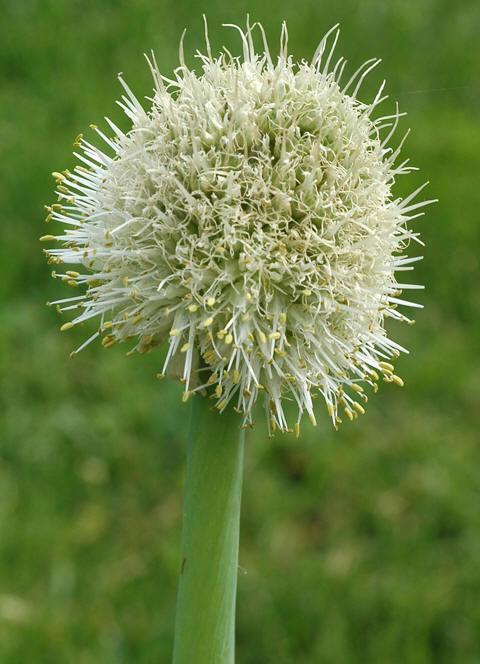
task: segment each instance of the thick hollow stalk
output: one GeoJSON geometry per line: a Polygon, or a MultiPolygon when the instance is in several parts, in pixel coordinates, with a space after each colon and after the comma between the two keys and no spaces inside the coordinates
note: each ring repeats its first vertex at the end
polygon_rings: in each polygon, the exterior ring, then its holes
{"type": "Polygon", "coordinates": [[[187,465],[183,521],[181,567],[177,602],[173,664],[233,664],[235,641],[235,611],[237,580],[240,513],[244,446],[244,433],[235,414],[211,412],[211,401],[201,397],[193,397],[192,420],[187,452],[187,465]]]}

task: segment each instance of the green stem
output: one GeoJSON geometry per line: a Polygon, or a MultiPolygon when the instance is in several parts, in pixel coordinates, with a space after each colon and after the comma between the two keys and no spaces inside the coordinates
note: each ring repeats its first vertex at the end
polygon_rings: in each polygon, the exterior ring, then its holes
{"type": "Polygon", "coordinates": [[[192,420],[187,452],[187,466],[183,522],[181,568],[177,602],[173,664],[233,664],[235,641],[235,611],[237,580],[240,512],[244,445],[244,430],[240,429],[238,417],[234,413],[211,411],[211,402],[205,398],[193,397],[192,420]]]}

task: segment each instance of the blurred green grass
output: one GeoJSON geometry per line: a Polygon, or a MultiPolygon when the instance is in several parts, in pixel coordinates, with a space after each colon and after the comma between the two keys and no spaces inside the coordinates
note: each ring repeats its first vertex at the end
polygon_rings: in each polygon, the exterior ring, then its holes
{"type": "Polygon", "coordinates": [[[60,335],[58,317],[43,304],[60,290],[51,279],[36,238],[43,233],[43,204],[52,200],[51,171],[70,167],[72,138],[106,114],[120,121],[113,101],[121,94],[114,75],[120,70],[139,94],[149,94],[149,80],[142,53],[153,47],[165,74],[176,65],[180,32],[187,25],[186,52],[190,63],[203,38],[202,11],[208,15],[213,46],[240,51],[235,33],[219,28],[222,21],[243,23],[247,12],[264,23],[272,43],[277,40],[281,19],[288,19],[291,50],[298,58],[311,56],[322,33],[339,20],[343,28],[340,48],[353,69],[370,56],[385,59],[371,86],[387,76],[389,92],[410,115],[403,125],[414,128],[405,151],[422,170],[398,186],[400,192],[431,179],[428,194],[441,199],[419,223],[427,248],[416,278],[427,285],[416,327],[392,330],[413,352],[399,362],[406,389],[382,388],[364,418],[333,433],[323,417],[317,429],[306,427],[300,442],[288,436],[267,440],[260,424],[250,437],[247,457],[239,587],[238,664],[434,662],[480,663],[480,447],[479,443],[480,331],[479,249],[480,87],[478,77],[480,6],[472,0],[371,0],[334,3],[240,2],[232,9],[217,0],[183,1],[3,0],[0,33],[0,136],[2,241],[0,245],[0,383],[0,662],[138,663],[168,662],[172,643],[187,411],[179,402],[179,386],[153,379],[161,358],[156,354],[126,359],[121,349],[90,348],[72,362],[67,356],[83,336],[83,331],[60,335]]]}

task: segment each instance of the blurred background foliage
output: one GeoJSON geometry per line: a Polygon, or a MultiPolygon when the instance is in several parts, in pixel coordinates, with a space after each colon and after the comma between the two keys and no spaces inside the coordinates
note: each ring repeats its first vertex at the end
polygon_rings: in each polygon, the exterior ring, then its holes
{"type": "Polygon", "coordinates": [[[267,440],[262,423],[250,434],[247,452],[239,584],[238,663],[480,663],[480,403],[479,172],[480,162],[479,3],[475,0],[349,0],[334,2],[272,0],[236,2],[178,0],[0,0],[0,213],[2,217],[0,341],[0,662],[148,663],[169,661],[172,641],[188,407],[179,403],[179,386],[154,380],[161,361],[160,353],[126,359],[122,347],[106,351],[93,346],[71,361],[67,355],[86,336],[86,329],[59,334],[60,318],[43,303],[66,292],[50,276],[36,238],[44,233],[43,204],[52,201],[53,182],[49,172],[72,166],[71,146],[75,135],[106,114],[125,125],[114,102],[121,92],[114,75],[121,70],[139,96],[152,89],[142,53],[154,48],[163,73],[169,74],[178,62],[178,42],[184,26],[189,28],[184,46],[189,64],[203,41],[202,12],[208,15],[212,45],[240,52],[238,36],[220,23],[244,23],[247,12],[264,23],[274,52],[283,18],[288,21],[291,51],[297,58],[310,57],[323,33],[339,20],[343,34],[338,53],[348,57],[351,71],[372,55],[385,60],[364,90],[366,98],[386,76],[390,93],[410,115],[402,126],[414,128],[405,150],[421,171],[397,185],[400,194],[430,179],[427,196],[441,199],[418,224],[428,248],[414,278],[427,285],[417,326],[391,329],[395,337],[414,351],[398,363],[407,388],[382,387],[364,417],[334,433],[324,416],[316,429],[306,426],[299,442],[290,435],[267,440]]]}

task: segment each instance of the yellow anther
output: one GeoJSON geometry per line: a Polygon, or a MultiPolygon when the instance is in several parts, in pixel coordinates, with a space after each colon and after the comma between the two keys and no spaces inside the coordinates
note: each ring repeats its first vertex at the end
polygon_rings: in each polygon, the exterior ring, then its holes
{"type": "Polygon", "coordinates": [[[327,403],[327,411],[329,416],[332,417],[333,417],[335,411],[333,406],[331,403],[327,403]]]}
{"type": "Polygon", "coordinates": [[[273,332],[269,334],[269,339],[272,340],[276,340],[280,339],[281,335],[279,332],[273,332]]]}
{"type": "Polygon", "coordinates": [[[115,343],[115,338],[114,338],[110,335],[109,335],[103,338],[102,345],[104,348],[108,348],[114,345],[115,343]]]}
{"type": "Polygon", "coordinates": [[[361,386],[355,383],[350,386],[352,390],[360,394],[361,392],[362,394],[364,390],[363,389],[361,386]]]}
{"type": "Polygon", "coordinates": [[[74,323],[72,322],[66,322],[60,327],[60,331],[65,331],[69,330],[74,327],[74,323]]]}
{"type": "Polygon", "coordinates": [[[247,292],[245,295],[246,300],[250,302],[252,301],[252,297],[251,293],[247,292]]]}
{"type": "Polygon", "coordinates": [[[98,128],[97,125],[96,125],[92,123],[89,126],[90,128],[94,130],[98,128]]]}
{"type": "Polygon", "coordinates": [[[215,360],[215,355],[212,350],[207,350],[204,354],[204,358],[208,361],[206,362],[211,362],[214,358],[215,360]]]}
{"type": "Polygon", "coordinates": [[[389,373],[393,373],[394,369],[394,366],[391,364],[387,362],[382,362],[384,361],[380,362],[379,361],[379,366],[385,371],[389,373]]]}
{"type": "Polygon", "coordinates": [[[178,336],[180,333],[182,331],[176,328],[170,329],[169,336],[174,337],[178,336]]]}
{"type": "Polygon", "coordinates": [[[225,342],[227,345],[231,345],[233,341],[233,336],[230,332],[229,334],[227,334],[225,338],[225,342]]]}
{"type": "Polygon", "coordinates": [[[190,348],[190,344],[187,342],[181,347],[180,352],[183,353],[188,352],[186,351],[190,348]]]}
{"type": "Polygon", "coordinates": [[[236,368],[233,373],[233,382],[234,384],[238,384],[240,380],[240,373],[236,368]]]}
{"type": "Polygon", "coordinates": [[[396,375],[393,375],[391,376],[392,382],[401,387],[405,386],[404,385],[404,382],[400,377],[396,375]]]}
{"type": "Polygon", "coordinates": [[[300,434],[300,423],[298,422],[296,422],[294,426],[294,433],[296,438],[299,438],[300,434]]]}
{"type": "Polygon", "coordinates": [[[287,320],[287,317],[285,312],[281,312],[279,316],[279,321],[281,325],[285,325],[287,320]]]}
{"type": "Polygon", "coordinates": [[[207,306],[212,307],[215,303],[216,301],[214,297],[208,297],[206,301],[207,306]]]}
{"type": "Polygon", "coordinates": [[[312,291],[309,289],[305,289],[301,292],[306,296],[310,296],[312,295],[312,291]]]}
{"type": "Polygon", "coordinates": [[[73,145],[75,147],[79,147],[83,138],[83,134],[81,133],[79,134],[78,134],[74,140],[73,145]]]}
{"type": "Polygon", "coordinates": [[[66,273],[67,275],[73,278],[76,278],[80,276],[79,272],[67,270],[66,273]]]}
{"type": "Polygon", "coordinates": [[[357,402],[353,402],[353,406],[356,410],[357,412],[361,414],[365,414],[365,409],[357,402]]]}
{"type": "Polygon", "coordinates": [[[210,317],[206,319],[202,322],[202,327],[208,327],[211,325],[212,325],[214,319],[212,318],[214,317],[210,317]]]}
{"type": "Polygon", "coordinates": [[[211,385],[212,384],[218,380],[218,376],[217,372],[212,372],[214,373],[211,373],[207,381],[207,385],[211,385]]]}
{"type": "Polygon", "coordinates": [[[379,380],[379,376],[377,372],[373,370],[370,370],[370,374],[375,381],[377,381],[379,380]]]}
{"type": "Polygon", "coordinates": [[[264,332],[259,330],[258,335],[261,343],[265,343],[267,342],[267,338],[264,332]]]}
{"type": "Polygon", "coordinates": [[[105,321],[103,324],[102,328],[103,330],[110,329],[111,329],[113,325],[112,321],[105,321]]]}
{"type": "Polygon", "coordinates": [[[46,242],[55,241],[57,240],[56,236],[46,234],[48,235],[44,235],[39,238],[41,242],[46,242]]]}
{"type": "Polygon", "coordinates": [[[345,413],[349,420],[351,421],[354,419],[354,415],[350,408],[346,407],[344,410],[345,413]]]}
{"type": "Polygon", "coordinates": [[[215,389],[215,394],[216,398],[220,398],[222,395],[222,387],[221,385],[217,385],[215,389]]]}
{"type": "Polygon", "coordinates": [[[188,391],[184,391],[182,395],[182,402],[185,403],[187,402],[189,398],[191,393],[188,391]]]}
{"type": "Polygon", "coordinates": [[[71,287],[78,287],[78,285],[77,281],[71,279],[67,281],[67,285],[69,285],[71,287]]]}
{"type": "Polygon", "coordinates": [[[53,211],[60,211],[64,208],[63,207],[62,205],[58,203],[54,203],[51,207],[53,211]]]}
{"type": "Polygon", "coordinates": [[[199,308],[197,304],[190,304],[187,308],[190,313],[195,313],[198,309],[199,308]]]}
{"type": "Polygon", "coordinates": [[[142,319],[143,321],[143,315],[141,314],[137,314],[132,318],[132,322],[135,324],[138,324],[142,319]]]}
{"type": "Polygon", "coordinates": [[[54,179],[58,181],[62,181],[66,178],[65,177],[62,173],[53,171],[51,174],[54,179]]]}
{"type": "Polygon", "coordinates": [[[317,425],[316,419],[313,413],[309,415],[309,416],[310,421],[314,427],[315,426],[317,425]]]}

